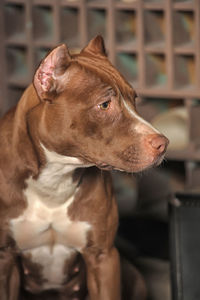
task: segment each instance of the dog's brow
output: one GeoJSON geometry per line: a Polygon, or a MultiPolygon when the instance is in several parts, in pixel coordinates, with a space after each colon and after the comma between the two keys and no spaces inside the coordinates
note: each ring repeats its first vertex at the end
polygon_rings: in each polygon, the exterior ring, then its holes
{"type": "Polygon", "coordinates": [[[114,91],[112,87],[108,87],[105,92],[105,96],[109,95],[114,92],[114,91]]]}
{"type": "Polygon", "coordinates": [[[114,94],[114,92],[113,88],[109,86],[110,87],[106,87],[104,91],[102,91],[101,95],[97,98],[100,99],[105,97],[105,98],[113,94],[114,94]]]}

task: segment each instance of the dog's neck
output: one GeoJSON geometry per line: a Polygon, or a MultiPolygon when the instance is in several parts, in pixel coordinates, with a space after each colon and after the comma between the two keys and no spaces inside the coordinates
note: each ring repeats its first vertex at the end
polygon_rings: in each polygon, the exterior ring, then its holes
{"type": "Polygon", "coordinates": [[[47,206],[52,207],[56,206],[61,205],[75,195],[77,188],[79,180],[75,179],[74,173],[77,168],[82,168],[86,167],[80,160],[74,157],[69,157],[58,154],[56,152],[50,151],[42,145],[41,146],[45,155],[46,159],[46,163],[41,170],[40,174],[36,180],[31,177],[26,180],[28,193],[34,194],[42,200],[47,206]]]}

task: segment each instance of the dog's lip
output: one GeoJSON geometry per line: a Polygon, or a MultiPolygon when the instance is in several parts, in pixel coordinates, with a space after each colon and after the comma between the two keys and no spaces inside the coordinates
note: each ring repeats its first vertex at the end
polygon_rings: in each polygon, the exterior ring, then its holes
{"type": "Polygon", "coordinates": [[[101,169],[104,170],[113,170],[114,168],[114,167],[108,164],[104,163],[99,163],[101,164],[97,164],[96,166],[101,169]]]}
{"type": "Polygon", "coordinates": [[[153,163],[154,166],[159,166],[163,160],[165,155],[165,153],[164,153],[158,157],[153,163]]]}
{"type": "Polygon", "coordinates": [[[96,166],[102,170],[106,170],[110,171],[115,170],[119,171],[126,172],[136,173],[141,172],[152,167],[155,167],[160,165],[164,158],[165,154],[165,152],[155,158],[152,157],[152,159],[148,159],[148,161],[144,162],[139,160],[135,160],[132,166],[122,168],[120,167],[114,166],[104,162],[98,163],[96,163],[96,166]]]}
{"type": "Polygon", "coordinates": [[[117,167],[115,167],[111,165],[103,163],[99,164],[96,164],[96,166],[102,170],[110,171],[114,170],[124,172],[128,172],[127,170],[117,167]]]}
{"type": "Polygon", "coordinates": [[[142,172],[151,168],[159,166],[162,162],[164,158],[165,154],[163,152],[163,154],[158,156],[156,159],[152,160],[152,161],[151,163],[147,165],[142,165],[141,163],[141,170],[140,170],[137,172],[142,172]]]}

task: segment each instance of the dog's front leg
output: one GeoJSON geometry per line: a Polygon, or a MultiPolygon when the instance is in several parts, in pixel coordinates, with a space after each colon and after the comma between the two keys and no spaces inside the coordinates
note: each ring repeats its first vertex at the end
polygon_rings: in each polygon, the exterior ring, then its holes
{"type": "Polygon", "coordinates": [[[119,255],[116,249],[114,247],[108,251],[106,251],[102,254],[97,255],[95,250],[95,254],[92,250],[90,251],[86,251],[84,254],[87,270],[87,283],[89,295],[89,300],[121,300],[120,275],[120,268],[119,255]]]}
{"type": "Polygon", "coordinates": [[[19,273],[18,267],[16,263],[15,258],[9,249],[5,250],[3,249],[4,250],[0,250],[0,299],[3,300],[17,300],[19,295],[20,278],[19,273]]]}

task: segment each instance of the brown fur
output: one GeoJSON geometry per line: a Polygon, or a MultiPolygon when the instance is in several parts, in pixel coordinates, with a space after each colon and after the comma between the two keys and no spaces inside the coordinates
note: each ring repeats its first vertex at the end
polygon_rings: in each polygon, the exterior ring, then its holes
{"type": "MultiPolygon", "coordinates": [[[[19,242],[15,242],[11,233],[9,225],[10,220],[22,215],[28,204],[23,192],[26,187],[26,181],[31,175],[36,181],[47,163],[41,143],[49,150],[62,155],[75,157],[79,159],[85,164],[91,164],[103,169],[110,169],[114,168],[132,172],[136,172],[154,165],[162,158],[167,146],[167,139],[151,130],[147,125],[143,125],[141,132],[134,130],[140,121],[129,113],[123,103],[123,98],[136,114],[135,107],[135,92],[122,76],[109,62],[104,52],[104,45],[101,38],[97,37],[78,55],[71,56],[65,46],[61,46],[53,50],[39,67],[34,78],[34,84],[30,85],[24,93],[17,106],[6,114],[0,121],[0,251],[0,292],[2,300],[33,299],[84,299],[88,289],[90,300],[120,300],[120,270],[118,254],[113,244],[118,222],[118,214],[109,173],[100,170],[94,167],[74,171],[73,180],[80,187],[68,211],[69,216],[72,221],[84,221],[90,223],[92,228],[87,237],[87,243],[81,254],[77,252],[71,256],[70,260],[63,262],[66,278],[62,288],[57,291],[41,291],[41,285],[44,280],[41,266],[33,262],[31,257],[22,253],[19,242]],[[98,105],[111,99],[110,106],[107,111],[100,110],[98,105]],[[158,147],[153,146],[152,140],[157,140],[158,147]],[[77,292],[73,290],[77,283],[80,288],[77,292]],[[85,283],[87,274],[87,289],[85,283]]],[[[57,237],[52,228],[47,233],[51,244],[60,243],[82,247],[77,229],[72,226],[70,235],[62,237],[62,242],[57,237]]],[[[20,230],[24,231],[21,244],[26,244],[26,236],[32,230],[27,227],[20,230]]]]}

